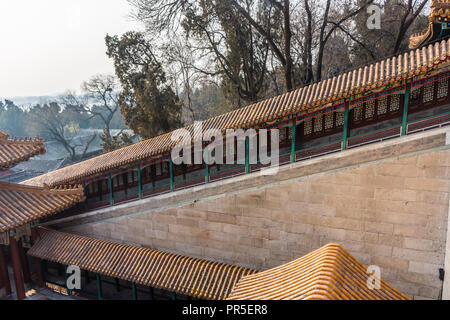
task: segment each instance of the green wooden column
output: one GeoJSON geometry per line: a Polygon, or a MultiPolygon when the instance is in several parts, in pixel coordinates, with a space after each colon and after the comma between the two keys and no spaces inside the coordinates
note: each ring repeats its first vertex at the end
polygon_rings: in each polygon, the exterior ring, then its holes
{"type": "Polygon", "coordinates": [[[143,193],[142,176],[142,172],[141,165],[139,165],[138,168],[138,179],[139,199],[141,200],[143,197],[143,193]]]}
{"type": "Polygon", "coordinates": [[[411,84],[409,83],[407,83],[405,92],[405,96],[403,109],[402,128],[401,135],[403,136],[407,135],[408,116],[409,110],[409,105],[411,90],[411,84]]]}
{"type": "Polygon", "coordinates": [[[173,162],[171,158],[170,157],[169,163],[170,179],[170,191],[173,192],[174,190],[174,179],[173,166],[173,162]]]}
{"type": "Polygon", "coordinates": [[[114,206],[114,197],[113,182],[111,174],[109,174],[108,183],[109,183],[110,199],[110,206],[114,206]]]}
{"type": "Polygon", "coordinates": [[[292,126],[292,130],[291,153],[291,160],[290,158],[291,163],[293,163],[295,162],[296,150],[296,134],[297,122],[295,117],[293,120],[292,126]]]}
{"type": "Polygon", "coordinates": [[[102,285],[101,278],[99,274],[96,275],[97,286],[97,290],[98,300],[103,300],[103,296],[102,285]]]}
{"type": "Polygon", "coordinates": [[[132,283],[132,288],[133,300],[136,300],[134,301],[138,300],[137,291],[136,284],[134,283],[132,283]]]}
{"type": "Polygon", "coordinates": [[[347,150],[347,147],[349,135],[349,127],[350,109],[350,105],[349,101],[345,101],[345,106],[344,121],[344,125],[343,140],[342,149],[343,151],[347,150]]]}
{"type": "Polygon", "coordinates": [[[248,135],[245,140],[245,168],[246,174],[249,174],[250,172],[250,147],[249,145],[250,141],[248,135]]]}

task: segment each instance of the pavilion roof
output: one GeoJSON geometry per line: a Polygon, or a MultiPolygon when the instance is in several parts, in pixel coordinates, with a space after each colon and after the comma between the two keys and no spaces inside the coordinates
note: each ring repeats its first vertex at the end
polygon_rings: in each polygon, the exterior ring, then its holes
{"type": "Polygon", "coordinates": [[[439,19],[444,19],[445,23],[450,21],[450,0],[432,0],[431,4],[430,21],[431,22],[436,22],[438,18],[439,19]]]}
{"type": "Polygon", "coordinates": [[[0,170],[8,168],[14,166],[19,163],[28,160],[32,157],[42,154],[46,153],[44,142],[42,139],[9,139],[9,135],[2,132],[0,132],[0,170]]]}
{"type": "Polygon", "coordinates": [[[432,0],[431,4],[431,8],[429,18],[429,24],[427,28],[422,32],[414,34],[410,37],[410,41],[409,48],[412,49],[418,48],[425,44],[431,40],[439,34],[434,34],[435,30],[434,26],[436,23],[443,22],[447,23],[450,22],[450,0],[432,0]]]}
{"type": "MultiPolygon", "coordinates": [[[[345,99],[371,90],[378,91],[388,86],[400,84],[407,79],[434,71],[441,65],[447,62],[450,55],[450,40],[444,40],[434,44],[387,59],[296,90],[248,106],[210,119],[203,122],[203,129],[207,130],[212,128],[224,131],[228,129],[245,129],[259,124],[272,122],[290,115],[309,113],[330,106],[334,103],[340,103],[345,99]]],[[[177,142],[171,141],[172,133],[168,133],[139,143],[35,178],[23,183],[40,186],[44,184],[55,186],[76,183],[81,183],[83,179],[90,178],[124,167],[135,165],[142,161],[147,161],[156,158],[173,149],[177,142]]],[[[187,126],[186,130],[193,132],[193,126],[187,126]]]]}
{"type": "Polygon", "coordinates": [[[38,229],[40,237],[28,253],[31,256],[65,265],[75,265],[84,270],[119,279],[200,299],[215,300],[221,300],[227,297],[236,283],[244,276],[256,273],[256,271],[242,267],[164,252],[141,247],[128,245],[50,230],[43,228],[38,229]]]}
{"type": "Polygon", "coordinates": [[[0,233],[4,233],[40,219],[64,210],[84,200],[84,192],[83,187],[51,189],[47,187],[36,187],[0,182],[0,233]]]}
{"type": "Polygon", "coordinates": [[[381,290],[370,290],[367,284],[369,276],[366,268],[339,245],[331,244],[288,264],[263,272],[247,276],[241,279],[232,291],[229,300],[409,300],[409,298],[381,280],[381,290]]]}

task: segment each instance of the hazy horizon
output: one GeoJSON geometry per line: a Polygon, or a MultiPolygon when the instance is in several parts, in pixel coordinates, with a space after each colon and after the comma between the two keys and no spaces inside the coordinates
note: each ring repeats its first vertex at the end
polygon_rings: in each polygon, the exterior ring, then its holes
{"type": "Polygon", "coordinates": [[[2,15],[0,22],[0,39],[2,39],[2,47],[0,53],[0,98],[52,96],[59,95],[70,89],[79,91],[81,82],[87,80],[93,75],[101,73],[114,73],[113,63],[106,55],[106,48],[104,38],[107,34],[113,35],[139,28],[138,24],[129,19],[130,7],[126,0],[73,0],[69,1],[53,0],[2,0],[0,4],[0,11],[2,15]]]}

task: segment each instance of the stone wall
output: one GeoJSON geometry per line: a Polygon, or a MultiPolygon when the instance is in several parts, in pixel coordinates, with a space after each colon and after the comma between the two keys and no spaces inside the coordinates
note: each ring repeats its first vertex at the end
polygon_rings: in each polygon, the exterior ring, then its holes
{"type": "MultiPolygon", "coordinates": [[[[162,206],[150,212],[136,210],[104,220],[78,223],[68,227],[66,222],[65,230],[102,238],[111,239],[144,246],[261,269],[271,268],[296,259],[331,242],[339,243],[364,264],[381,266],[382,278],[414,299],[439,299],[442,293],[443,283],[439,278],[439,269],[445,268],[449,206],[450,178],[450,151],[444,144],[440,147],[416,151],[408,149],[408,153],[397,155],[393,152],[382,152],[382,156],[375,160],[353,166],[348,166],[321,173],[299,176],[294,173],[302,168],[291,169],[293,177],[276,183],[233,192],[229,191],[185,204],[162,206]]],[[[367,151],[376,146],[370,146],[351,151],[354,163],[359,163],[357,157],[367,157],[367,151]]],[[[331,167],[333,156],[315,160],[331,167]]],[[[402,143],[416,139],[410,137],[396,140],[402,143]]],[[[450,275],[447,263],[447,280],[450,275]]],[[[396,142],[387,142],[394,147],[396,142]]]]}

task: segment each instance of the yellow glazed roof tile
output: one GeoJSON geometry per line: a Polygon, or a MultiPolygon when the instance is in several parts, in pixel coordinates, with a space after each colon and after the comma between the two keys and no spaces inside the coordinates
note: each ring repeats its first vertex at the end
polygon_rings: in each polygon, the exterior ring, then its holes
{"type": "Polygon", "coordinates": [[[409,300],[409,298],[386,283],[382,279],[380,283],[382,287],[378,290],[371,290],[368,285],[369,275],[366,268],[338,244],[331,244],[288,264],[263,272],[247,276],[241,279],[232,291],[227,300],[409,300]]]}
{"type": "Polygon", "coordinates": [[[39,239],[29,251],[30,256],[55,262],[65,265],[76,265],[82,269],[142,285],[165,290],[201,299],[214,300],[221,300],[226,298],[235,284],[243,277],[258,272],[254,270],[217,262],[185,256],[139,247],[59,232],[39,227],[39,239]]]}
{"type": "Polygon", "coordinates": [[[8,183],[4,182],[0,182],[0,234],[9,231],[48,216],[62,211],[84,200],[84,191],[82,187],[70,188],[50,189],[46,187],[34,187],[8,183]]]}
{"type": "Polygon", "coordinates": [[[0,170],[8,168],[16,165],[21,162],[26,161],[33,157],[37,155],[43,154],[46,152],[44,142],[42,139],[9,139],[9,135],[2,132],[0,132],[0,170]]]}

